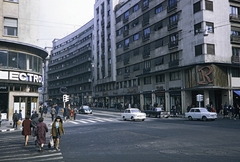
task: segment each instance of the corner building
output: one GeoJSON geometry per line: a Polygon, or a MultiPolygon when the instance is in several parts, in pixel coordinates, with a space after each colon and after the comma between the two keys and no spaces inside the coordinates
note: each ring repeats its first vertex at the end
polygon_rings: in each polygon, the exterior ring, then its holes
{"type": "Polygon", "coordinates": [[[184,113],[188,105],[198,106],[199,104],[196,99],[196,95],[203,94],[203,101],[199,105],[203,106],[211,104],[219,111],[222,103],[235,104],[239,103],[240,77],[240,40],[239,42],[240,23],[239,12],[240,2],[236,0],[217,1],[211,0],[132,0],[119,3],[115,8],[115,12],[116,54],[116,81],[114,89],[110,90],[117,103],[129,103],[133,106],[140,106],[141,109],[148,109],[150,105],[158,104],[163,106],[165,110],[170,111],[175,107],[179,114],[184,113]]]}
{"type": "Polygon", "coordinates": [[[2,119],[12,120],[12,116],[15,110],[20,111],[18,110],[22,110],[23,119],[27,115],[31,115],[31,111],[35,108],[38,111],[39,97],[38,88],[42,86],[43,77],[42,76],[42,65],[43,61],[48,54],[45,50],[37,46],[38,42],[37,40],[39,32],[39,24],[36,24],[35,20],[39,18],[39,12],[34,8],[40,5],[40,1],[36,0],[36,1],[30,3],[26,0],[4,0],[0,2],[0,110],[2,115],[2,119]]]}
{"type": "Polygon", "coordinates": [[[93,68],[92,59],[93,59],[92,52],[92,45],[93,25],[93,20],[91,20],[80,28],[72,33],[61,39],[55,39],[53,42],[53,48],[49,59],[48,80],[48,90],[49,100],[53,102],[50,104],[56,103],[61,106],[63,106],[63,94],[69,94],[69,103],[72,105],[76,105],[87,104],[92,103],[92,66],[93,68]]]}

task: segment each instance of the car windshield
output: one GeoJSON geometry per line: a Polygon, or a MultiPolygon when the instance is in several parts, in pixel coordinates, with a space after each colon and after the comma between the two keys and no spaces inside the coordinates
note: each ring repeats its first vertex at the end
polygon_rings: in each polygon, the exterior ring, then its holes
{"type": "Polygon", "coordinates": [[[132,113],[138,113],[142,111],[135,109],[137,110],[131,110],[132,113]]]}
{"type": "Polygon", "coordinates": [[[83,107],[83,109],[88,110],[90,110],[90,108],[86,106],[87,107],[83,107]]]}

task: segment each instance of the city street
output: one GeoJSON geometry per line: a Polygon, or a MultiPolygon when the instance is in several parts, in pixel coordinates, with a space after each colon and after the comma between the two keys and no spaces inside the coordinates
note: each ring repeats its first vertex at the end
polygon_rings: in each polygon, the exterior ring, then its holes
{"type": "Polygon", "coordinates": [[[114,112],[94,111],[93,115],[89,115],[77,114],[77,121],[70,121],[64,123],[66,134],[61,139],[59,153],[52,148],[48,149],[46,145],[43,153],[38,152],[31,137],[29,146],[23,147],[24,137],[20,135],[20,131],[8,132],[0,132],[0,151],[1,161],[58,161],[71,162],[75,161],[84,162],[121,162],[138,161],[142,162],[171,161],[210,161],[216,161],[220,162],[235,161],[239,161],[240,145],[239,137],[240,131],[239,127],[240,120],[220,119],[220,118],[215,121],[189,121],[183,118],[147,118],[145,122],[139,121],[121,121],[119,112],[114,112]]]}

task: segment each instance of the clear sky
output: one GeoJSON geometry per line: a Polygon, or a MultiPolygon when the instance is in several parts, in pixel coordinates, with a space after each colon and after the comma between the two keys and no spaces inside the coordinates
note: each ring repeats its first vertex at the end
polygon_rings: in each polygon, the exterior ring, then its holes
{"type": "Polygon", "coordinates": [[[41,29],[40,34],[40,38],[38,38],[39,43],[42,48],[47,47],[51,47],[52,45],[52,40],[56,38],[62,38],[76,30],[92,19],[94,14],[94,6],[95,0],[45,0],[41,0],[41,10],[40,25],[41,29]]]}

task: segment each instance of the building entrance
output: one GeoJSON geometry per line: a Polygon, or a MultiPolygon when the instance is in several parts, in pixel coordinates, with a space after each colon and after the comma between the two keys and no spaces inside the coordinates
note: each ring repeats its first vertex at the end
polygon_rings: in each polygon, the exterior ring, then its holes
{"type": "Polygon", "coordinates": [[[8,93],[0,93],[0,109],[1,113],[7,113],[8,109],[8,93]]]}

